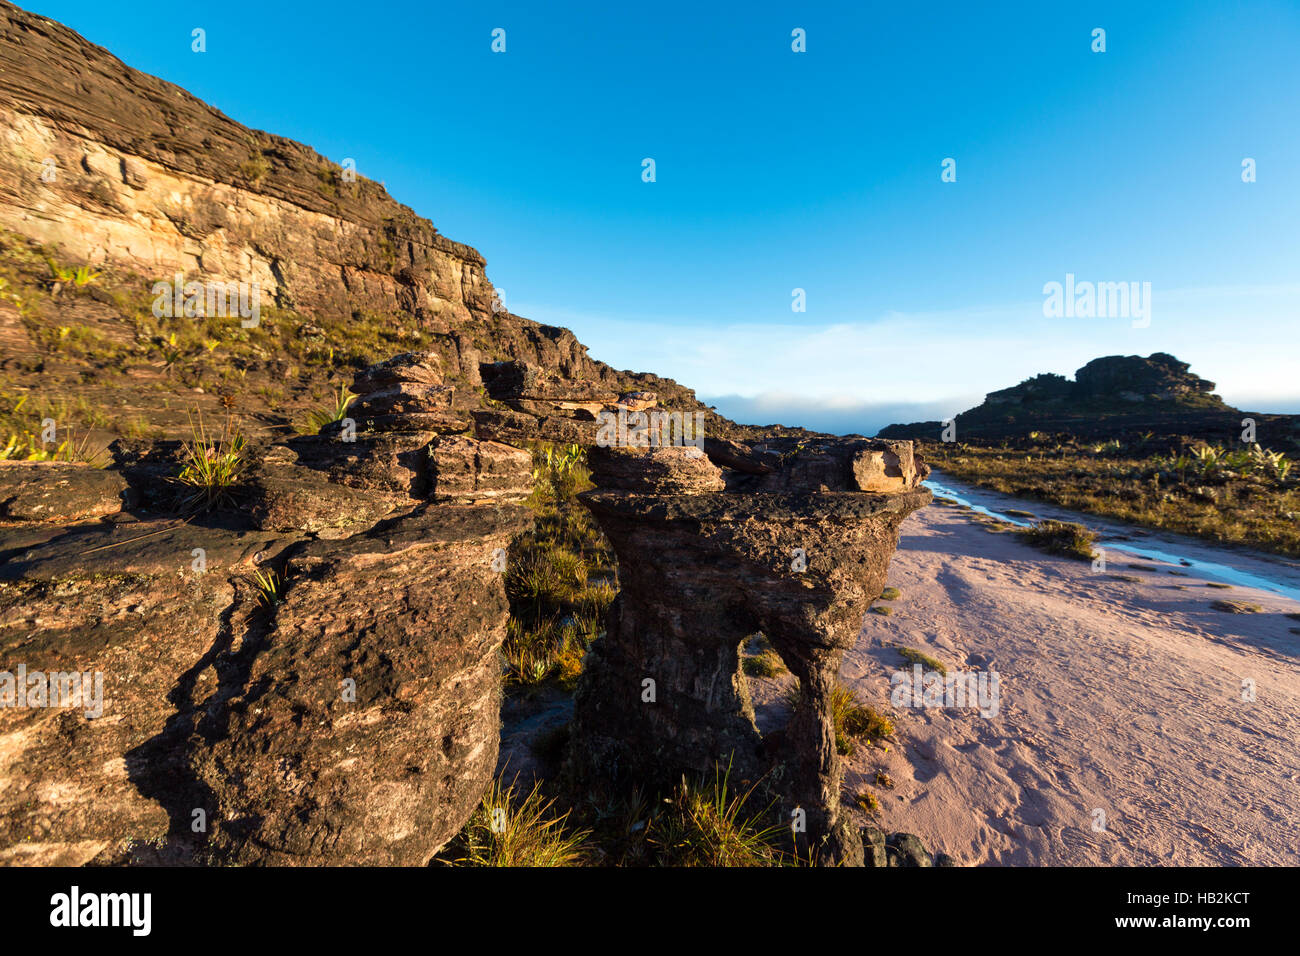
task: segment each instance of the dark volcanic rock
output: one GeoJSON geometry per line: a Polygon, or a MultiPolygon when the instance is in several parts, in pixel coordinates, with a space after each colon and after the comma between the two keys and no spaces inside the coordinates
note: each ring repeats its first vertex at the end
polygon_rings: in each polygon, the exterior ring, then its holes
{"type": "Polygon", "coordinates": [[[889,836],[886,840],[886,850],[889,866],[908,867],[929,867],[933,865],[931,856],[925,849],[919,837],[906,833],[896,833],[889,836]]]}

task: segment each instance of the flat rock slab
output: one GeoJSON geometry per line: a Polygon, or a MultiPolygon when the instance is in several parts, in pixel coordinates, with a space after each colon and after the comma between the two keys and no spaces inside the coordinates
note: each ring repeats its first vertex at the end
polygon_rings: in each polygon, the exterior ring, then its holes
{"type": "Polygon", "coordinates": [[[119,513],[130,500],[129,486],[121,474],[78,463],[0,461],[0,518],[12,521],[73,521],[119,513]]]}

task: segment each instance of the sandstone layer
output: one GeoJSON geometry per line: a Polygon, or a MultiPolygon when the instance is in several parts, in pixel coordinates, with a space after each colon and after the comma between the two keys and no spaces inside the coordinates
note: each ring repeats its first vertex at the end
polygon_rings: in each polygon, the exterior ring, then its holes
{"type": "MultiPolygon", "coordinates": [[[[17,462],[0,468],[0,661],[9,673],[100,675],[99,714],[78,706],[8,706],[0,710],[0,862],[39,864],[141,861],[294,864],[424,864],[464,824],[495,770],[499,734],[500,648],[508,612],[497,558],[532,518],[519,503],[531,490],[530,456],[517,449],[430,429],[420,407],[388,405],[383,431],[349,427],[245,451],[249,464],[220,508],[200,513],[175,511],[180,450],[172,443],[119,443],[111,470],[17,462]]],[[[359,375],[353,386],[377,405],[384,386],[416,378],[437,392],[442,372],[426,356],[406,355],[359,375]]]]}

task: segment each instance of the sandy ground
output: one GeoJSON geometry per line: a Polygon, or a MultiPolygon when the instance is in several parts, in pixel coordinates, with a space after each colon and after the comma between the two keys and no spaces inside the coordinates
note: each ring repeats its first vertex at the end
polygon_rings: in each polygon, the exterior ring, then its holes
{"type": "MultiPolygon", "coordinates": [[[[882,803],[874,821],[886,829],[917,833],[932,850],[945,850],[963,863],[1032,865],[1295,864],[1300,862],[1300,638],[1300,603],[1246,587],[1216,588],[1177,563],[1153,563],[1110,551],[1106,572],[1094,571],[1090,563],[1044,555],[963,508],[935,504],[909,516],[888,579],[901,593],[890,616],[868,614],[858,644],[846,656],[841,676],[864,701],[894,715],[897,740],[888,747],[858,745],[844,776],[848,794],[869,789],[882,803]],[[907,668],[894,644],[921,649],[956,670],[999,673],[999,711],[989,719],[970,708],[889,706],[890,674],[907,668]],[[1232,614],[1210,608],[1215,599],[1259,604],[1261,613],[1232,614]],[[1254,681],[1254,701],[1243,700],[1243,681],[1254,681]],[[876,783],[877,770],[892,778],[892,790],[876,783]]],[[[1221,549],[1187,539],[1138,532],[1134,542],[1251,570],[1300,586],[1297,564],[1221,549]]],[[[1021,503],[1042,517],[1060,511],[1021,503]]]]}

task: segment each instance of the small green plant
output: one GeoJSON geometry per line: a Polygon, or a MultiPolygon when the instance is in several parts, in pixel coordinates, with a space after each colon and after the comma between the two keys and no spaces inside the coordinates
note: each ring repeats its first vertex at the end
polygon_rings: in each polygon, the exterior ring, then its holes
{"type": "Polygon", "coordinates": [[[271,167],[264,155],[259,153],[253,155],[239,166],[239,171],[242,176],[253,182],[257,182],[264,178],[270,171],[271,167]]]}
{"type": "MultiPolygon", "coordinates": [[[[875,743],[892,735],[895,731],[891,720],[868,705],[863,705],[852,691],[842,685],[836,685],[831,694],[831,717],[835,735],[837,753],[847,757],[853,753],[855,740],[865,740],[870,743],[875,743]]],[[[801,686],[797,684],[786,693],[786,701],[793,708],[797,708],[802,704],[803,692],[801,686]]]]}
{"type": "Polygon", "coordinates": [[[176,333],[172,331],[166,339],[159,338],[158,344],[164,363],[164,370],[170,375],[177,362],[183,357],[184,350],[178,343],[176,333]]]}
{"type": "Polygon", "coordinates": [[[1020,535],[1030,544],[1050,553],[1090,561],[1094,558],[1094,545],[1097,539],[1097,534],[1076,523],[1051,520],[1043,520],[1027,528],[1017,528],[1016,533],[1020,535]]]}
{"type": "Polygon", "coordinates": [[[880,808],[880,803],[877,797],[868,791],[864,790],[857,795],[856,802],[857,806],[869,815],[878,812],[880,808]]]}
{"type": "Polygon", "coordinates": [[[900,597],[901,593],[899,589],[894,587],[887,587],[882,590],[878,600],[892,601],[896,600],[900,597]]]}
{"type": "Polygon", "coordinates": [[[887,605],[874,605],[869,609],[871,613],[883,616],[890,616],[893,612],[893,608],[887,605]]]}
{"type": "Polygon", "coordinates": [[[694,867],[760,867],[781,865],[789,859],[778,845],[779,839],[790,831],[784,826],[771,821],[768,810],[750,811],[747,806],[757,784],[740,793],[731,788],[729,763],[726,770],[716,767],[713,782],[691,782],[684,777],[671,796],[664,800],[665,808],[648,824],[647,841],[659,850],[662,864],[671,866],[694,867]]]}
{"type": "Polygon", "coordinates": [[[861,704],[851,692],[842,687],[837,687],[832,695],[832,718],[837,731],[837,749],[846,756],[852,753],[854,740],[863,740],[874,743],[891,736],[895,730],[891,720],[868,705],[861,704]]]}
{"type": "Polygon", "coordinates": [[[556,816],[553,808],[554,800],[544,798],[538,783],[522,798],[516,793],[517,778],[507,788],[498,777],[492,782],[470,820],[449,846],[451,857],[443,862],[461,866],[502,867],[553,867],[582,865],[586,860],[585,844],[590,834],[585,830],[570,831],[566,827],[569,811],[556,816]]]}
{"type": "Polygon", "coordinates": [[[318,434],[322,428],[329,424],[340,421],[346,417],[349,406],[358,396],[350,391],[345,384],[339,384],[332,403],[309,411],[305,425],[298,429],[301,434],[318,434]]]}
{"type": "Polygon", "coordinates": [[[17,460],[38,462],[70,460],[66,441],[55,446],[52,450],[34,434],[25,430],[20,432],[10,432],[4,445],[0,447],[0,460],[17,460]]]}
{"type": "Polygon", "coordinates": [[[261,605],[268,608],[276,607],[283,602],[283,592],[284,582],[274,570],[270,569],[265,570],[255,569],[253,573],[255,584],[258,590],[258,600],[261,605]]]}
{"type": "Polygon", "coordinates": [[[56,280],[63,285],[71,284],[79,288],[93,283],[103,274],[86,265],[70,268],[60,266],[52,259],[46,259],[56,280]]]}
{"type": "Polygon", "coordinates": [[[535,485],[533,499],[563,501],[572,497],[588,479],[585,450],[578,444],[554,444],[546,443],[533,446],[533,478],[535,485]]]}
{"type": "Polygon", "coordinates": [[[756,655],[744,657],[742,661],[743,670],[746,675],[764,678],[771,678],[783,673],[786,669],[778,654],[768,647],[756,655]]]}
{"type": "Polygon", "coordinates": [[[947,669],[945,665],[937,659],[918,650],[900,645],[895,645],[901,656],[911,664],[920,664],[923,668],[947,675],[947,669]]]}
{"type": "Polygon", "coordinates": [[[244,437],[235,430],[232,416],[228,418],[221,437],[209,439],[200,412],[197,417],[190,417],[191,439],[182,445],[183,464],[181,470],[172,480],[188,489],[182,497],[183,506],[190,510],[206,510],[234,503],[233,490],[246,467],[243,455],[245,444],[244,437]]]}

